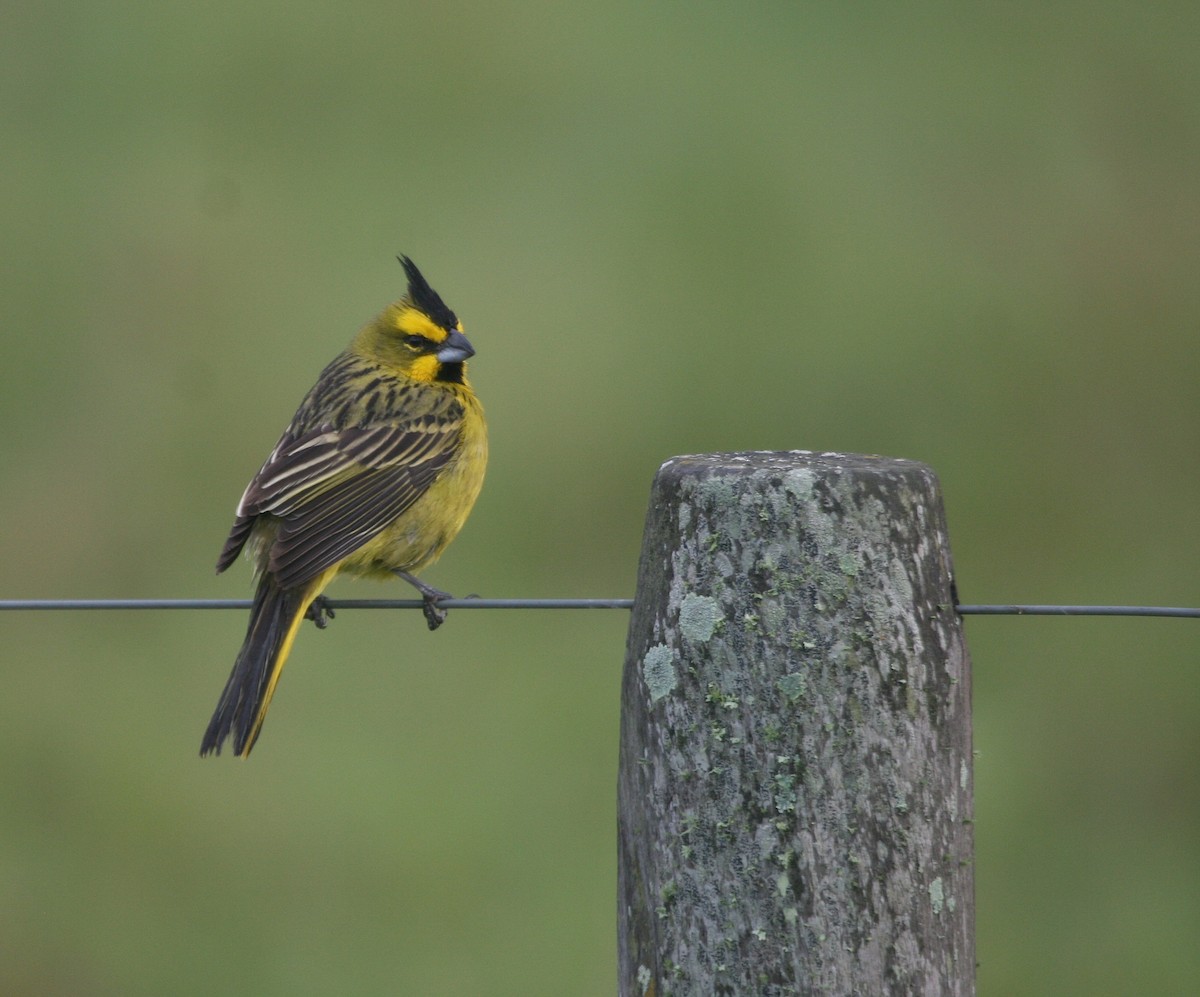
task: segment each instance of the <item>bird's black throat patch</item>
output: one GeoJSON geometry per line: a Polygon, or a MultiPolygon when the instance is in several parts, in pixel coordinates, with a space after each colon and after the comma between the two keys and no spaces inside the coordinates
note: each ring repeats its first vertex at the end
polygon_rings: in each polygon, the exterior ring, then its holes
{"type": "Polygon", "coordinates": [[[446,383],[462,384],[464,379],[464,365],[460,362],[453,363],[441,363],[435,380],[446,383]]]}

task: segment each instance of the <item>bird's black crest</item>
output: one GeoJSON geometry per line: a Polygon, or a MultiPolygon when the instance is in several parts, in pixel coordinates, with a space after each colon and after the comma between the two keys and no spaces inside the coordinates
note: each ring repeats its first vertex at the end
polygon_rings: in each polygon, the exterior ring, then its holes
{"type": "Polygon", "coordinates": [[[404,268],[408,281],[408,295],[412,302],[430,319],[439,326],[449,331],[455,329],[458,324],[458,319],[452,310],[446,306],[438,294],[430,286],[413,261],[402,254],[398,259],[404,268]]]}

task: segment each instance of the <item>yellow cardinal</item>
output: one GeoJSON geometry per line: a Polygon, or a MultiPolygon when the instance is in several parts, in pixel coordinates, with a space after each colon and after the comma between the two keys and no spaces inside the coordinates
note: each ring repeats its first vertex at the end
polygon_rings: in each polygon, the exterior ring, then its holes
{"type": "Polygon", "coordinates": [[[217,563],[218,573],[229,567],[245,547],[255,567],[257,586],[246,637],[201,745],[201,755],[216,754],[230,737],[237,755],[247,756],[255,743],[294,639],[306,615],[323,627],[327,612],[320,594],[337,574],[404,578],[420,590],[430,630],[446,618],[436,601],[449,596],[422,582],[412,574],[433,563],[461,529],[481,489],[487,458],[486,426],[482,408],[466,377],[466,361],[475,353],[458,320],[409,258],[399,257],[408,278],[408,293],[361,330],[347,349],[325,368],[239,503],[236,519],[217,563]]]}

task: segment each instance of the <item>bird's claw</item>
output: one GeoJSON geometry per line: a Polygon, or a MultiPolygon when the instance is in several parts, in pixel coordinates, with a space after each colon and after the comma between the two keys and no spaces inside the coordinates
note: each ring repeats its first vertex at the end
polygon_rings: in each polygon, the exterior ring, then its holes
{"type": "Polygon", "coordinates": [[[323,630],[328,626],[329,621],[335,618],[336,614],[327,597],[319,595],[312,602],[305,613],[305,617],[313,621],[317,628],[323,630]]]}
{"type": "Polygon", "coordinates": [[[447,618],[448,610],[440,608],[437,604],[438,598],[445,597],[444,592],[437,595],[423,594],[423,612],[430,631],[436,630],[447,618]]]}
{"type": "Polygon", "coordinates": [[[394,570],[395,574],[414,586],[421,594],[423,602],[423,612],[430,631],[435,630],[445,621],[448,611],[436,605],[440,599],[453,599],[451,594],[437,589],[425,583],[415,576],[403,570],[394,570]]]}

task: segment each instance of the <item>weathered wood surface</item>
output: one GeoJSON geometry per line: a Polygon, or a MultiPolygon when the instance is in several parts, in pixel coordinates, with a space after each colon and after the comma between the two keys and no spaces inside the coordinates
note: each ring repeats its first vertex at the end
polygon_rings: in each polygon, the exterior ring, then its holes
{"type": "Polygon", "coordinates": [[[974,993],[972,774],[969,661],[954,600],[948,539],[937,480],[930,468],[912,461],[850,455],[783,452],[678,457],[661,467],[653,486],[625,664],[619,783],[619,946],[621,995],[671,995],[896,994],[961,995],[974,993]]]}

